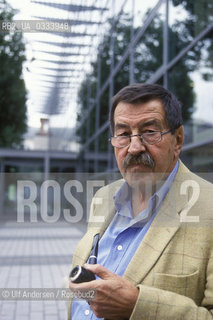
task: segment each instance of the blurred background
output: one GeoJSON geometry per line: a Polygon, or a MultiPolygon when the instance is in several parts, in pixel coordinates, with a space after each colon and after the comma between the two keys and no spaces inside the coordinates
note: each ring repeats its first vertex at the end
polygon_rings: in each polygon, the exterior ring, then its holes
{"type": "Polygon", "coordinates": [[[110,136],[108,120],[108,114],[111,97],[124,86],[134,82],[158,83],[174,92],[183,104],[183,115],[186,135],[182,158],[193,171],[212,172],[213,164],[213,48],[212,44],[213,32],[213,4],[207,0],[151,0],[147,1],[131,0],[25,0],[21,1],[11,0],[0,0],[0,21],[22,21],[22,32],[0,32],[0,160],[2,172],[30,172],[34,171],[55,172],[99,172],[116,170],[112,148],[108,141],[110,136]],[[48,22],[54,22],[54,30],[48,32],[48,22]],[[32,22],[37,22],[37,32],[32,31],[32,22]]]}
{"type": "Polygon", "coordinates": [[[182,103],[185,129],[185,141],[181,158],[191,170],[202,175],[213,182],[213,2],[205,0],[7,0],[0,0],[0,284],[0,320],[66,320],[66,303],[62,301],[41,301],[1,300],[1,288],[60,288],[63,276],[69,274],[73,253],[77,243],[85,232],[89,209],[88,192],[90,197],[101,184],[117,177],[117,169],[113,154],[113,149],[108,140],[110,136],[108,117],[111,97],[123,87],[134,82],[157,83],[171,90],[182,103]],[[63,189],[67,182],[76,183],[68,189],[69,200],[63,189]],[[31,205],[23,205],[25,200],[31,199],[31,205]],[[95,184],[90,189],[87,184],[88,181],[95,184]],[[13,30],[14,24],[19,26],[19,30],[13,30]],[[17,187],[20,181],[23,189],[17,187]],[[76,203],[82,205],[82,212],[76,203]]]}

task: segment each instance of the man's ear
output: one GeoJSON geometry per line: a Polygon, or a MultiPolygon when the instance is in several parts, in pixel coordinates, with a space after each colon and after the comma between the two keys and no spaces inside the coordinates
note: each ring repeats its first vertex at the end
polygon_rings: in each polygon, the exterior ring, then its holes
{"type": "Polygon", "coordinates": [[[176,142],[174,150],[175,152],[175,156],[178,158],[182,148],[184,141],[184,129],[183,125],[181,126],[177,129],[176,128],[175,135],[176,142]]]}

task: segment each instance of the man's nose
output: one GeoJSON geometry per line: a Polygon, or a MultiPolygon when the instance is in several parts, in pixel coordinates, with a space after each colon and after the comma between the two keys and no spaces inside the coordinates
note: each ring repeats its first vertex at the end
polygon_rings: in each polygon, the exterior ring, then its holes
{"type": "Polygon", "coordinates": [[[128,149],[128,152],[132,154],[137,154],[141,152],[144,152],[146,149],[145,145],[141,142],[141,138],[138,136],[133,136],[135,137],[131,137],[131,142],[128,149]]]}

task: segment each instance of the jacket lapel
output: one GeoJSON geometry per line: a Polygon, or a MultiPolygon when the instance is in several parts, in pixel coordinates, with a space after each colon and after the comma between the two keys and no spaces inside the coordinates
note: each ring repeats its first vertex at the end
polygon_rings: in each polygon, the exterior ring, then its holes
{"type": "MultiPolygon", "coordinates": [[[[172,238],[180,227],[180,212],[186,205],[188,201],[188,195],[180,195],[180,186],[190,171],[180,162],[178,171],[174,181],[156,216],[150,227],[127,268],[124,274],[125,278],[136,284],[140,283],[146,276],[155,264],[172,238]],[[140,270],[140,272],[136,272],[136,270],[140,270]]],[[[95,234],[100,233],[100,237],[101,237],[111,221],[115,213],[114,202],[111,195],[116,193],[114,192],[105,191],[103,195],[98,195],[102,202],[101,205],[96,205],[92,211],[92,216],[90,216],[90,220],[88,226],[88,231],[80,243],[76,251],[75,258],[73,261],[74,265],[78,264],[82,264],[86,262],[89,256],[92,246],[93,238],[95,234]]],[[[121,185],[121,180],[117,186],[117,187],[121,185]]]]}
{"type": "Polygon", "coordinates": [[[88,260],[92,247],[93,239],[96,234],[99,233],[101,238],[106,229],[110,223],[116,211],[115,210],[113,198],[109,199],[111,192],[107,191],[103,197],[97,195],[98,203],[100,200],[101,205],[96,204],[95,206],[93,202],[91,206],[94,206],[94,210],[91,210],[90,219],[88,224],[88,228],[87,232],[83,238],[78,245],[73,258],[73,266],[78,264],[83,265],[88,260]]]}
{"type": "Polygon", "coordinates": [[[137,250],[126,270],[123,277],[129,280],[136,285],[136,284],[141,283],[146,276],[156,263],[165,249],[166,247],[180,227],[180,214],[181,210],[185,207],[188,201],[187,195],[180,195],[180,188],[183,178],[185,174],[184,170],[184,166],[180,162],[180,167],[173,183],[158,212],[144,238],[137,250]],[[136,270],[141,270],[137,273],[136,270]]]}

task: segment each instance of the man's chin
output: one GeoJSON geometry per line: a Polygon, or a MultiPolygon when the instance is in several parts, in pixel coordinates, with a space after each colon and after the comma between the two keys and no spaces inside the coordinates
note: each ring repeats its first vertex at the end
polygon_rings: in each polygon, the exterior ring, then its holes
{"type": "Polygon", "coordinates": [[[130,167],[125,170],[124,178],[128,183],[131,187],[132,186],[141,182],[147,182],[147,180],[148,180],[152,181],[153,177],[153,170],[149,167],[139,165],[135,165],[130,167]]]}
{"type": "Polygon", "coordinates": [[[137,174],[135,175],[140,174],[143,176],[144,174],[144,176],[151,173],[152,171],[153,173],[153,169],[149,167],[144,165],[138,164],[139,165],[134,165],[130,166],[125,170],[125,174],[127,175],[132,174],[137,174]]]}

